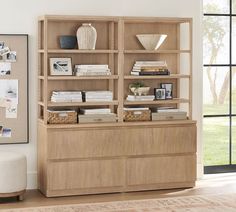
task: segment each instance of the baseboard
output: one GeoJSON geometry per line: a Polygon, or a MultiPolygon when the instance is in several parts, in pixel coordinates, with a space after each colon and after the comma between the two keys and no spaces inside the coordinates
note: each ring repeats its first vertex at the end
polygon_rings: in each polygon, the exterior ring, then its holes
{"type": "Polygon", "coordinates": [[[37,189],[37,173],[36,171],[34,172],[28,172],[27,175],[27,189],[37,189]]]}

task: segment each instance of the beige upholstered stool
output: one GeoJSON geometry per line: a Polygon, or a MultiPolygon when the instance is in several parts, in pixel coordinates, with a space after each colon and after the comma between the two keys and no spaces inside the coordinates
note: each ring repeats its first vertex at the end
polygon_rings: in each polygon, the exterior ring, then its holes
{"type": "Polygon", "coordinates": [[[19,200],[23,200],[23,196],[26,189],[27,177],[27,166],[26,157],[22,154],[11,152],[1,152],[0,150],[0,197],[10,197],[17,196],[19,200]]]}

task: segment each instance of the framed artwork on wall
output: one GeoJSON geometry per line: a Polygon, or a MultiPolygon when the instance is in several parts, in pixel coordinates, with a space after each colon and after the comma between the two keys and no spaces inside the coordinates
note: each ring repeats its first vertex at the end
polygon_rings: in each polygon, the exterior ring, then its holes
{"type": "Polygon", "coordinates": [[[12,144],[29,143],[29,100],[28,77],[28,34],[0,34],[0,144],[12,144]]]}

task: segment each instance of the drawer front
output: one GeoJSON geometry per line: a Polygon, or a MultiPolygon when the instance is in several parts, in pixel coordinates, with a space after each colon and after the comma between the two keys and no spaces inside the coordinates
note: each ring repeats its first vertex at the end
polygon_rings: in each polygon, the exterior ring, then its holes
{"type": "Polygon", "coordinates": [[[144,128],[122,128],[107,130],[100,129],[94,130],[73,130],[63,131],[53,130],[48,133],[48,159],[62,159],[83,158],[114,157],[142,155],[172,154],[173,153],[196,153],[196,126],[191,125],[189,126],[178,127],[144,128]]]}
{"type": "Polygon", "coordinates": [[[50,162],[48,169],[48,182],[49,190],[60,190],[81,189],[88,189],[112,187],[121,187],[124,183],[124,161],[122,160],[115,159],[113,160],[81,161],[61,162],[50,162]]]}
{"type": "Polygon", "coordinates": [[[48,143],[48,155],[49,159],[56,159],[85,158],[100,157],[119,156],[123,154],[124,150],[123,141],[121,137],[121,130],[90,130],[79,130],[57,131],[57,130],[49,132],[48,143]]]}
{"type": "Polygon", "coordinates": [[[128,159],[127,164],[127,186],[148,185],[166,183],[170,183],[191,182],[195,181],[196,177],[196,155],[190,156],[180,156],[162,157],[158,157],[138,158],[128,159]]]}
{"type": "Polygon", "coordinates": [[[182,127],[172,127],[160,128],[136,129],[132,129],[126,132],[128,136],[124,139],[127,146],[127,155],[141,155],[160,154],[183,153],[196,153],[196,126],[184,126],[182,127]]]}

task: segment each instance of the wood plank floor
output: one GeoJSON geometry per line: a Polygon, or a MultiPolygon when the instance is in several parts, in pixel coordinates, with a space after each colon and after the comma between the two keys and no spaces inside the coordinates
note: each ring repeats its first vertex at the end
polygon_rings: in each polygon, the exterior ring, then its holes
{"type": "Polygon", "coordinates": [[[230,193],[236,193],[236,173],[231,173],[229,174],[205,175],[202,180],[198,181],[195,188],[187,189],[183,189],[163,190],[157,191],[135,192],[124,193],[108,194],[97,195],[75,196],[71,197],[49,198],[45,198],[41,193],[36,190],[31,190],[27,191],[25,196],[25,200],[21,202],[17,202],[15,198],[7,199],[0,199],[0,209],[17,208],[31,207],[44,206],[54,205],[75,204],[86,203],[105,202],[110,201],[131,200],[144,199],[159,198],[174,197],[178,196],[195,195],[225,194],[230,193]]]}

